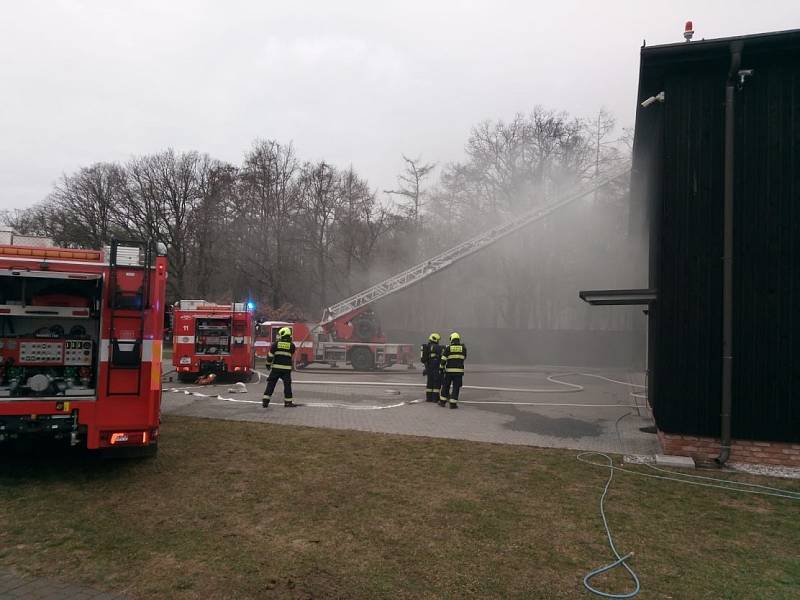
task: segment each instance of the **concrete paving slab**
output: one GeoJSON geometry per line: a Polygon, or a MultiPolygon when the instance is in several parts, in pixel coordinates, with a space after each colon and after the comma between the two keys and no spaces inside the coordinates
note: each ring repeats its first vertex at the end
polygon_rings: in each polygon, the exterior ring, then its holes
{"type": "Polygon", "coordinates": [[[690,457],[669,455],[657,454],[655,456],[655,463],[657,466],[679,468],[694,469],[696,465],[694,459],[690,457]]]}
{"type": "Polygon", "coordinates": [[[269,409],[262,409],[260,400],[266,382],[249,383],[244,394],[228,393],[229,383],[210,386],[195,386],[165,381],[162,410],[167,414],[389,433],[631,454],[654,454],[660,451],[656,436],[639,430],[654,423],[644,398],[631,396],[631,392],[643,393],[643,374],[630,372],[519,367],[513,371],[486,364],[467,372],[457,411],[440,408],[437,404],[424,402],[424,382],[420,372],[397,368],[377,373],[360,373],[347,369],[308,369],[294,373],[295,408],[283,408],[282,386],[279,382],[269,409]]]}

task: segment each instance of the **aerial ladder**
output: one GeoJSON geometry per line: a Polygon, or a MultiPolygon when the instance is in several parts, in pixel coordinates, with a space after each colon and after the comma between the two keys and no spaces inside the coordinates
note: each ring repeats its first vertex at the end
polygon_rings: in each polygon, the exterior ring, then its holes
{"type": "Polygon", "coordinates": [[[506,237],[593,193],[611,183],[630,174],[630,168],[624,168],[602,178],[588,182],[561,195],[553,201],[522,214],[502,224],[490,228],[434,257],[429,259],[326,308],[318,327],[325,331],[342,319],[350,321],[355,319],[365,311],[374,302],[411,286],[494,244],[506,237]]]}
{"type": "Polygon", "coordinates": [[[425,261],[326,308],[320,323],[262,322],[256,340],[256,355],[261,357],[279,329],[284,326],[291,326],[299,343],[295,360],[300,367],[313,363],[322,363],[331,365],[350,364],[357,370],[369,370],[385,368],[397,364],[404,364],[413,369],[414,344],[388,343],[378,320],[371,307],[374,302],[411,286],[494,244],[512,234],[593,193],[604,186],[629,174],[631,169],[627,168],[577,186],[554,200],[520,215],[507,222],[494,226],[455,246],[425,261]]]}

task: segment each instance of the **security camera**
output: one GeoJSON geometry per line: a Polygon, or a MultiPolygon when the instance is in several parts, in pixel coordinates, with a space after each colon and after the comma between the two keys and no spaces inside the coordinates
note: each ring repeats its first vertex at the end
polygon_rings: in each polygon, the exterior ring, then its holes
{"type": "Polygon", "coordinates": [[[665,94],[663,90],[656,95],[652,96],[641,102],[641,106],[646,108],[650,106],[656,102],[660,102],[663,103],[665,99],[665,94]]]}

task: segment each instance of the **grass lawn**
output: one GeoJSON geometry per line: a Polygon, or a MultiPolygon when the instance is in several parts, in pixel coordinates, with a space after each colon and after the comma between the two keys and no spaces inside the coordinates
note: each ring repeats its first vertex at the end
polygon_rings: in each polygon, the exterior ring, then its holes
{"type": "MultiPolygon", "coordinates": [[[[610,560],[596,504],[608,472],[577,462],[573,452],[467,442],[260,424],[168,417],[163,422],[160,453],[156,459],[109,462],[74,455],[4,459],[0,471],[0,565],[144,598],[590,598],[580,583],[585,572],[610,560]]],[[[636,552],[632,565],[642,578],[642,598],[800,598],[800,502],[704,489],[618,474],[610,492],[607,511],[619,550],[636,552]]],[[[610,591],[625,591],[630,584],[621,574],[606,578],[610,591]]],[[[744,477],[748,481],[799,490],[800,483],[744,477]]]]}

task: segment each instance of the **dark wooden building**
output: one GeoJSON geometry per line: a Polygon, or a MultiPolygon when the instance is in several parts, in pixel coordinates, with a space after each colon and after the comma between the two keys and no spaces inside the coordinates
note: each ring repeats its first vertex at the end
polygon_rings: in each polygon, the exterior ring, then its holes
{"type": "Polygon", "coordinates": [[[726,190],[731,193],[732,220],[730,354],[730,427],[734,440],[757,440],[800,444],[800,30],[642,48],[631,189],[634,219],[637,209],[650,238],[650,286],[658,296],[650,308],[649,329],[650,399],[659,431],[677,436],[720,437],[723,390],[724,275],[726,190]]]}

